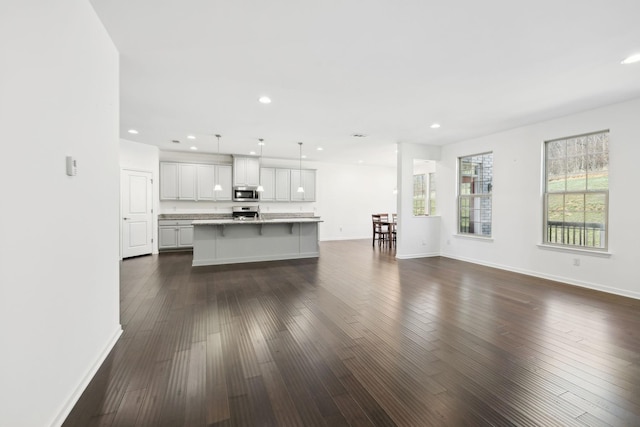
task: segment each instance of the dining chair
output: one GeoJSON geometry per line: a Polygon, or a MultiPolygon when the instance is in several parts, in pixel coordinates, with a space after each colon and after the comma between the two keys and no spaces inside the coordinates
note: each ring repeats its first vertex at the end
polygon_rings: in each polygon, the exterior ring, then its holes
{"type": "Polygon", "coordinates": [[[393,213],[392,215],[392,219],[391,226],[392,227],[391,234],[391,241],[394,246],[396,244],[397,224],[397,213],[393,213]]]}
{"type": "Polygon", "coordinates": [[[378,240],[378,244],[386,243],[390,241],[391,236],[390,229],[388,223],[388,214],[372,214],[372,228],[373,232],[372,245],[373,247],[375,245],[375,241],[378,240]]]}

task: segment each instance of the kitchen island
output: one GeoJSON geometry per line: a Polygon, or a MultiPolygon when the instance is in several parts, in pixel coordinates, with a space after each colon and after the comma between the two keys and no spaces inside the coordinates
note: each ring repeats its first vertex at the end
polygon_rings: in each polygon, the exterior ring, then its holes
{"type": "Polygon", "coordinates": [[[194,220],[192,224],[194,228],[193,255],[193,266],[214,265],[305,258],[319,257],[318,234],[318,224],[323,221],[318,217],[290,217],[288,218],[253,219],[238,220],[228,219],[194,220]]]}

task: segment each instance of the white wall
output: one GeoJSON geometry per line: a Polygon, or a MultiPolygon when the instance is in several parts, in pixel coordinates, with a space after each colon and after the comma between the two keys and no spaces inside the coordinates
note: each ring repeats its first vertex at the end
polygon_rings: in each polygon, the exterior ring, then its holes
{"type": "Polygon", "coordinates": [[[594,110],[443,147],[442,160],[438,165],[438,202],[442,220],[442,254],[447,256],[633,297],[640,298],[640,274],[637,269],[640,254],[636,229],[640,207],[640,199],[636,197],[637,187],[638,162],[640,158],[640,99],[594,110]],[[610,129],[610,170],[609,239],[610,257],[558,250],[542,249],[536,245],[541,244],[543,215],[542,196],[542,141],[596,131],[610,129]],[[494,156],[493,216],[493,239],[489,241],[456,237],[456,163],[459,156],[469,155],[493,150],[494,156]],[[572,265],[575,258],[580,259],[580,266],[572,265]]]}
{"type": "Polygon", "coordinates": [[[317,214],[321,216],[324,222],[320,224],[320,240],[338,240],[372,238],[372,225],[371,214],[376,213],[393,213],[397,211],[396,196],[393,191],[396,187],[396,169],[392,167],[322,163],[312,163],[308,167],[317,169],[317,214]]]}
{"type": "MultiPolygon", "coordinates": [[[[402,259],[440,255],[440,216],[426,216],[414,217],[413,212],[413,191],[414,159],[429,160],[439,160],[441,155],[441,147],[420,144],[398,143],[398,164],[397,169],[398,191],[398,215],[397,236],[396,257],[402,259]]],[[[436,163],[435,171],[439,181],[439,170],[436,163]]],[[[440,186],[436,191],[440,194],[440,186]]]]}
{"type": "MultiPolygon", "coordinates": [[[[158,147],[146,144],[138,143],[122,139],[121,138],[119,148],[120,168],[125,169],[139,171],[151,172],[153,180],[153,208],[154,212],[153,219],[153,254],[158,253],[158,238],[157,234],[158,230],[157,217],[160,208],[159,193],[159,151],[158,147]]],[[[122,245],[122,241],[120,241],[120,250],[122,245]]]]}
{"type": "Polygon", "coordinates": [[[6,0],[0,7],[0,50],[3,56],[0,71],[0,126],[5,154],[0,179],[3,184],[2,237],[0,260],[0,426],[59,426],[121,332],[119,321],[118,208],[119,204],[118,127],[118,53],[87,0],[6,0]],[[78,163],[77,177],[66,176],[65,159],[67,155],[75,156],[78,163]]]}
{"type": "MultiPolygon", "coordinates": [[[[396,183],[396,168],[360,165],[349,165],[303,161],[302,169],[316,169],[316,202],[285,203],[281,202],[259,202],[263,213],[311,212],[322,217],[323,221],[320,225],[320,240],[334,240],[371,238],[371,214],[375,212],[396,212],[396,197],[393,193],[396,183]]],[[[160,201],[160,213],[230,213],[232,206],[237,206],[239,202],[218,202],[160,201]]],[[[227,155],[220,155],[161,151],[160,161],[202,162],[231,164],[231,157],[227,155]]],[[[267,167],[299,168],[299,161],[282,159],[263,158],[262,165],[267,167]]]]}

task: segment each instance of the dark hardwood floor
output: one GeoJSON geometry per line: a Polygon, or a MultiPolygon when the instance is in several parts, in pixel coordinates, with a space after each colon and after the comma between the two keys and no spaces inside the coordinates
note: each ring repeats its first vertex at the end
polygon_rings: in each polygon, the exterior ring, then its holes
{"type": "Polygon", "coordinates": [[[466,425],[640,426],[640,301],[601,293],[444,258],[396,260],[392,251],[360,241],[322,242],[320,259],[191,268],[191,253],[174,253],[123,260],[121,267],[121,322],[125,332],[65,422],[64,426],[454,426],[466,425]]]}

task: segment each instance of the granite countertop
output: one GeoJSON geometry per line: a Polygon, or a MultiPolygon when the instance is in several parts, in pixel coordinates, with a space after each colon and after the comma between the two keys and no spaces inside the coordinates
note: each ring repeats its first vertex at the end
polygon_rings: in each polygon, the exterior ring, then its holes
{"type": "Polygon", "coordinates": [[[158,220],[196,220],[219,219],[231,219],[233,216],[229,213],[216,214],[214,213],[197,213],[193,214],[187,213],[178,213],[174,214],[158,214],[158,220]]]}
{"type": "Polygon", "coordinates": [[[188,213],[162,214],[158,215],[158,220],[191,220],[194,225],[204,225],[208,224],[212,225],[235,224],[250,223],[248,224],[265,223],[322,222],[319,216],[315,216],[313,212],[306,212],[292,213],[262,213],[259,220],[250,219],[242,220],[234,220],[230,213],[188,213]]]}
{"type": "Polygon", "coordinates": [[[322,222],[321,217],[304,217],[272,218],[265,218],[264,216],[260,219],[255,219],[235,220],[231,218],[221,219],[205,219],[195,220],[191,223],[194,225],[224,225],[257,224],[284,223],[303,223],[322,222]]]}

